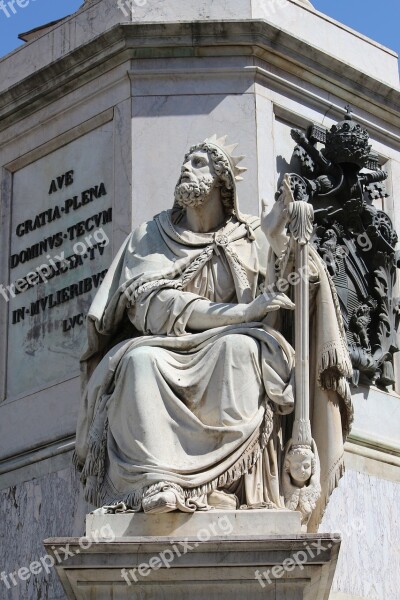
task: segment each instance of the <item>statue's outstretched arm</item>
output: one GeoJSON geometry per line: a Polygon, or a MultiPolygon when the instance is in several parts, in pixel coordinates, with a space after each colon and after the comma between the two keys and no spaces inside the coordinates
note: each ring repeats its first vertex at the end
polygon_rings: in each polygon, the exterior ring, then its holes
{"type": "Polygon", "coordinates": [[[172,289],[162,289],[143,298],[128,310],[128,316],[137,330],[145,334],[160,335],[184,335],[188,330],[195,331],[204,331],[222,326],[263,321],[267,314],[282,308],[293,309],[294,305],[285,294],[276,292],[262,294],[249,304],[215,303],[193,293],[172,289]]]}
{"type": "Polygon", "coordinates": [[[194,331],[203,331],[221,326],[254,322],[261,322],[266,317],[268,313],[276,311],[282,308],[293,310],[295,306],[288,297],[282,293],[263,293],[249,304],[226,304],[210,302],[204,299],[200,299],[196,303],[188,322],[188,327],[194,331]]]}

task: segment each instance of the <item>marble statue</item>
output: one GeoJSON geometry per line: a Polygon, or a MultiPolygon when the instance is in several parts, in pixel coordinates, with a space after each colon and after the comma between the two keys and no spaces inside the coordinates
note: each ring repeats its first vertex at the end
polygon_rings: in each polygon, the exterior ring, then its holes
{"type": "Polygon", "coordinates": [[[351,423],[351,397],[348,383],[351,367],[337,296],[326,266],[314,249],[306,247],[307,278],[293,277],[296,266],[288,223],[299,222],[297,203],[288,178],[270,212],[264,202],[261,218],[241,214],[236,187],[245,170],[225,139],[214,136],[191,148],[184,160],[172,207],[134,230],[118,253],[88,314],[88,347],[82,359],[83,397],[78,426],[75,462],[80,471],[86,499],[97,507],[151,513],[221,509],[255,508],[299,510],[311,529],[317,527],[331,493],[343,473],[343,443],[351,423]],[[305,293],[300,299],[311,329],[310,355],[300,356],[308,376],[295,378],[294,328],[294,286],[287,285],[287,295],[279,290],[286,278],[305,293]],[[302,393],[299,385],[308,387],[302,403],[294,397],[302,393]]]}

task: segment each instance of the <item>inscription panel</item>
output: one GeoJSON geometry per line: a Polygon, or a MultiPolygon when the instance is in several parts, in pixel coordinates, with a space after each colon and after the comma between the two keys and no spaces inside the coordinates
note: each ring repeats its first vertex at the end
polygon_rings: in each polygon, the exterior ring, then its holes
{"type": "Polygon", "coordinates": [[[12,398],[45,388],[78,374],[80,357],[85,343],[85,316],[112,260],[113,152],[113,135],[112,124],[107,124],[15,173],[13,179],[11,239],[11,251],[9,259],[9,282],[0,288],[1,298],[9,303],[7,379],[7,397],[12,398]]]}

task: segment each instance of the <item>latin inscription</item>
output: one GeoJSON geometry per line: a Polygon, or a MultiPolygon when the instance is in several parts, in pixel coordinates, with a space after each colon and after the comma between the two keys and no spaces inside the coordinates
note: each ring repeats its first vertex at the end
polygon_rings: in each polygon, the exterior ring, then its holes
{"type": "MultiPolygon", "coordinates": [[[[82,248],[83,254],[76,254],[66,257],[64,252],[58,255],[50,256],[48,252],[62,247],[65,241],[74,241],[95,230],[104,232],[103,227],[112,222],[112,208],[110,207],[70,226],[65,229],[24,249],[10,257],[10,271],[21,265],[28,265],[30,261],[46,255],[48,263],[36,269],[17,279],[11,287],[14,297],[43,282],[47,282],[57,276],[62,275],[83,265],[85,261],[93,261],[97,254],[103,256],[106,239],[101,243],[94,244],[89,236],[82,242],[78,242],[74,247],[82,248]],[[58,262],[54,260],[60,258],[58,262]]],[[[12,325],[17,324],[28,315],[35,316],[42,311],[51,309],[98,288],[107,271],[103,271],[90,277],[85,278],[62,289],[30,303],[30,307],[23,306],[13,311],[12,316],[12,325]]],[[[57,206],[42,213],[17,225],[16,230],[16,236],[22,237],[26,234],[35,231],[56,220],[62,220],[62,213],[69,214],[71,207],[75,213],[81,206],[108,194],[104,182],[81,193],[82,201],[78,203],[76,195],[73,199],[67,199],[61,209],[57,206]]],[[[75,171],[68,171],[70,179],[65,180],[73,183],[72,175],[75,171]]],[[[51,190],[53,185],[58,179],[52,181],[51,190]]]]}
{"type": "Polygon", "coordinates": [[[12,212],[11,249],[9,260],[9,281],[0,286],[0,299],[9,302],[7,393],[11,398],[33,389],[41,389],[79,373],[79,359],[85,344],[86,317],[95,295],[102,283],[112,260],[112,243],[113,201],[110,192],[113,187],[112,144],[112,128],[104,126],[14,174],[12,212]],[[15,369],[22,361],[28,360],[24,369],[15,369]]]}

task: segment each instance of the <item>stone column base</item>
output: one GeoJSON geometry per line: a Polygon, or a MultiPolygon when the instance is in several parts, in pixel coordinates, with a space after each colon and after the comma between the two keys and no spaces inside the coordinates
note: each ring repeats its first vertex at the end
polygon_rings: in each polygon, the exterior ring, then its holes
{"type": "MultiPolygon", "coordinates": [[[[92,515],[88,518],[87,538],[52,538],[44,542],[49,555],[53,557],[57,571],[69,600],[248,600],[328,600],[340,546],[339,535],[298,533],[292,534],[243,534],[243,519],[248,520],[253,511],[248,511],[244,517],[236,511],[218,514],[214,510],[207,523],[206,514],[182,515],[178,513],[159,515],[161,535],[132,535],[132,530],[145,529],[148,515],[92,515]],[[173,534],[169,531],[174,518],[180,523],[180,532],[173,534]]],[[[266,522],[274,520],[272,511],[255,511],[264,515],[266,522]]],[[[261,518],[261,514],[254,514],[255,521],[261,518]]],[[[249,531],[254,531],[249,522],[249,531]]]]}

